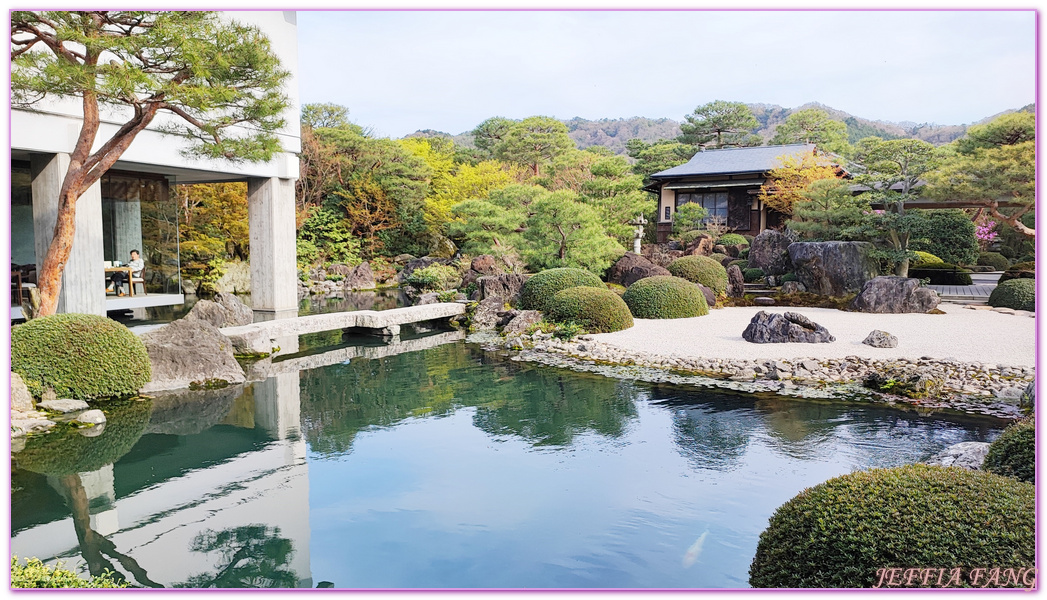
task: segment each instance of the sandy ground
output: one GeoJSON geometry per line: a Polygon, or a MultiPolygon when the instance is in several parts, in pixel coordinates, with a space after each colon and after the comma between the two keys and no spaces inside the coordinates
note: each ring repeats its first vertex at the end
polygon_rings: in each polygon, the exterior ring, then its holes
{"type": "Polygon", "coordinates": [[[1035,367],[1036,319],[1021,315],[1002,314],[989,310],[971,310],[957,304],[942,303],[939,308],[947,314],[871,314],[814,308],[782,307],[730,307],[711,311],[707,316],[684,319],[662,320],[636,319],[634,327],[620,332],[594,335],[594,339],[625,350],[688,358],[770,359],[867,357],[872,358],[916,358],[925,357],[1010,366],[1035,367]],[[778,313],[799,312],[824,327],[837,339],[833,343],[753,344],[742,339],[741,333],[759,310],[778,313]],[[899,346],[893,349],[874,348],[860,343],[875,328],[898,336],[899,346]]]}

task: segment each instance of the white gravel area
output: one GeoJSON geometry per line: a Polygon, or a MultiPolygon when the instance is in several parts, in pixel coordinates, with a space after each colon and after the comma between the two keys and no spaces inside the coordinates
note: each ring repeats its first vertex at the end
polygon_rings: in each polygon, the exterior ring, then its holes
{"type": "Polygon", "coordinates": [[[917,358],[925,357],[1010,366],[1035,367],[1035,319],[1027,316],[998,313],[990,310],[973,310],[957,304],[942,303],[938,308],[947,314],[871,314],[807,307],[730,307],[711,310],[709,315],[694,318],[658,320],[636,319],[633,328],[613,333],[592,335],[595,340],[632,352],[647,352],[670,357],[748,359],[843,358],[849,356],[876,358],[917,358]],[[802,343],[756,344],[743,340],[741,335],[753,316],[761,310],[777,313],[792,312],[800,313],[826,328],[837,340],[831,343],[802,343]],[[861,343],[874,328],[896,335],[899,347],[891,349],[874,348],[861,343]]]}

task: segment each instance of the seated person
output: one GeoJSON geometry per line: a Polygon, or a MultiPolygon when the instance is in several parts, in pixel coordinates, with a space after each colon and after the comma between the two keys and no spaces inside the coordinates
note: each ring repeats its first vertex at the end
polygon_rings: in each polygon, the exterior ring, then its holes
{"type": "MultiPolygon", "coordinates": [[[[130,261],[125,265],[131,269],[133,278],[140,278],[144,269],[144,262],[140,257],[139,251],[135,249],[130,251],[130,261]]],[[[111,275],[111,283],[107,291],[117,290],[119,296],[123,296],[122,286],[128,277],[126,271],[117,271],[111,275]]]]}

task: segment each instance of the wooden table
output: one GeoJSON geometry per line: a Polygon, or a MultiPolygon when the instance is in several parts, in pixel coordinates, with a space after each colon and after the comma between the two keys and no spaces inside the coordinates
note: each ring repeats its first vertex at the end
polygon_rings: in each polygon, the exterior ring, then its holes
{"type": "MultiPolygon", "coordinates": [[[[134,285],[132,282],[132,267],[109,267],[105,268],[106,278],[107,282],[110,278],[109,275],[118,272],[126,272],[126,277],[125,281],[129,288],[129,295],[134,297],[134,285]]],[[[116,288],[116,292],[119,296],[120,290],[116,288]]]]}

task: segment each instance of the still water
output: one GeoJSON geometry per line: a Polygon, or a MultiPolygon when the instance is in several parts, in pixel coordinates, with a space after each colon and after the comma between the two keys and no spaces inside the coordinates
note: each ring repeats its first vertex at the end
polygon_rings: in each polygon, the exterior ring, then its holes
{"type": "Polygon", "coordinates": [[[951,416],[925,416],[879,407],[719,392],[633,382],[510,361],[442,332],[387,346],[373,339],[346,338],[322,351],[308,350],[254,370],[266,379],[221,390],[157,395],[150,401],[108,406],[109,424],[96,438],[65,430],[30,440],[12,459],[12,554],[62,562],[86,575],[109,568],[139,587],[520,588],[747,588],[747,573],[759,536],[774,509],[804,488],[852,470],[912,463],[956,442],[992,440],[1002,428],[997,421],[951,416]]]}

